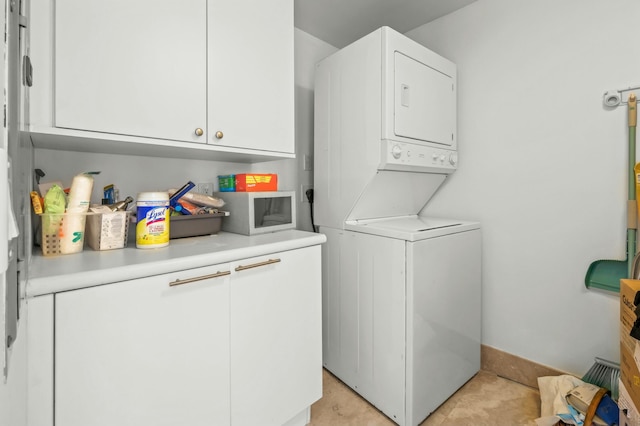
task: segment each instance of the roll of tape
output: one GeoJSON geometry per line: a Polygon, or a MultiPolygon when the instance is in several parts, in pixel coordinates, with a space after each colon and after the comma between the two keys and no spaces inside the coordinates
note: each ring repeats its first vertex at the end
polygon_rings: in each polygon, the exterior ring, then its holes
{"type": "Polygon", "coordinates": [[[604,95],[603,101],[605,106],[612,107],[618,106],[620,104],[621,100],[620,93],[616,91],[607,91],[604,95]]]}

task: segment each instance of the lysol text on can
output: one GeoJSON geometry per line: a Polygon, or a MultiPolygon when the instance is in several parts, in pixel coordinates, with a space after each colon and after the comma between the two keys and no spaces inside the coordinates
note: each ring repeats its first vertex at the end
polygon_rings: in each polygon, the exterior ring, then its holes
{"type": "Polygon", "coordinates": [[[164,247],[169,244],[170,215],[169,206],[169,197],[168,192],[144,192],[138,194],[137,201],[136,248],[153,248],[164,247]]]}

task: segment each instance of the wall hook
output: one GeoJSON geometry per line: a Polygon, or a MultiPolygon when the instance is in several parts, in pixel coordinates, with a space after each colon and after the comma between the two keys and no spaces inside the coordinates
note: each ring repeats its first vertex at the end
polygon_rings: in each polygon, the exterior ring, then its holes
{"type": "Polygon", "coordinates": [[[640,89],[640,86],[635,86],[624,89],[610,90],[605,92],[603,96],[603,105],[609,108],[614,108],[620,105],[626,105],[630,94],[629,92],[640,89]]]}

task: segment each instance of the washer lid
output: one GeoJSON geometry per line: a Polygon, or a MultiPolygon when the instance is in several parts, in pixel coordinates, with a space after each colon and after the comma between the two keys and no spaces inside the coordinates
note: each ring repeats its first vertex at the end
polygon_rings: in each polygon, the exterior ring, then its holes
{"type": "Polygon", "coordinates": [[[479,224],[474,222],[460,221],[453,219],[435,218],[415,215],[398,217],[355,221],[347,221],[345,224],[345,229],[353,231],[377,235],[410,241],[416,241],[470,230],[479,228],[479,224]]]}
{"type": "MultiPolygon", "coordinates": [[[[378,170],[366,185],[346,218],[346,221],[361,221],[412,215],[417,215],[424,206],[446,179],[447,174],[423,173],[398,171],[378,170]]],[[[352,185],[348,181],[344,185],[352,185]]]]}

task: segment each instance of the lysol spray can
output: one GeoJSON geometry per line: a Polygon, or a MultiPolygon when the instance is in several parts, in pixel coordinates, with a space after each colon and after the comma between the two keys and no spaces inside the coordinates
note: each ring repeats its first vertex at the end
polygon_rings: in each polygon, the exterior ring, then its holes
{"type": "Polygon", "coordinates": [[[137,201],[136,248],[153,248],[164,247],[169,244],[170,215],[169,206],[169,196],[168,192],[144,192],[137,195],[137,201]]]}

